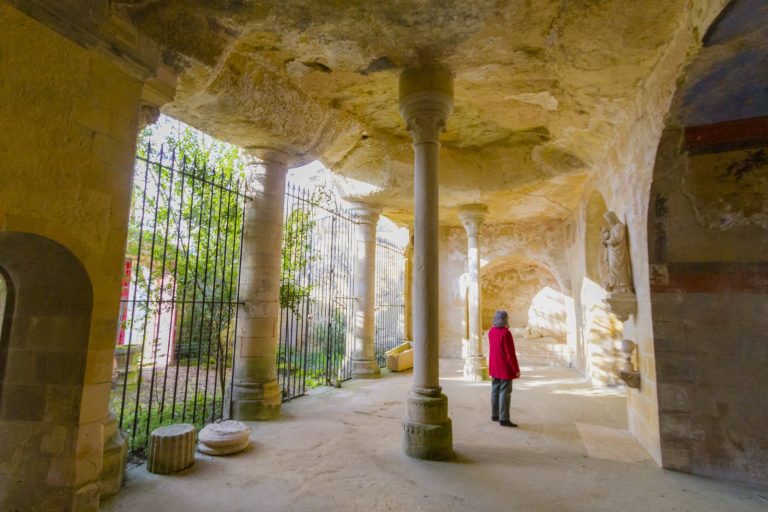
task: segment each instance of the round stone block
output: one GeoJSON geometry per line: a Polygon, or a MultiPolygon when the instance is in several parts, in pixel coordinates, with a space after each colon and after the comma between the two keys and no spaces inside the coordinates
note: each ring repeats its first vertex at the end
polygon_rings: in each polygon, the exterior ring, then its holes
{"type": "Polygon", "coordinates": [[[158,474],[171,474],[186,469],[194,463],[194,455],[196,440],[196,431],[194,426],[190,424],[178,424],[158,428],[151,432],[148,445],[147,471],[158,474]]]}
{"type": "Polygon", "coordinates": [[[242,422],[231,420],[226,420],[219,423],[210,424],[201,430],[198,437],[199,441],[198,450],[202,453],[210,455],[227,455],[239,452],[247,448],[250,442],[250,437],[251,429],[242,422]]]}

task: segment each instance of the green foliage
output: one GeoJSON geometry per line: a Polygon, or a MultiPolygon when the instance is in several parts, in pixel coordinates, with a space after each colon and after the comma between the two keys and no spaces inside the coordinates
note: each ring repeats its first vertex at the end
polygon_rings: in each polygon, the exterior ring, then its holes
{"type": "MultiPolygon", "coordinates": [[[[192,423],[199,429],[214,420],[213,407],[213,395],[199,390],[192,396],[187,397],[187,402],[183,403],[183,397],[179,396],[175,407],[172,411],[172,404],[168,403],[161,414],[157,404],[154,404],[151,411],[146,404],[132,402],[126,405],[124,412],[123,431],[127,438],[130,452],[137,457],[144,458],[148,440],[148,434],[158,427],[182,423],[192,423]],[[134,436],[133,430],[134,417],[136,417],[136,431],[134,436]],[[135,415],[138,407],[138,416],[135,415]]],[[[217,407],[221,402],[221,397],[217,397],[217,407]]]]}
{"type": "Polygon", "coordinates": [[[330,347],[330,352],[333,356],[343,358],[346,353],[346,344],[347,318],[345,312],[340,309],[335,309],[330,322],[318,324],[314,326],[314,331],[315,339],[324,341],[326,347],[330,347]]]}
{"type": "MultiPolygon", "coordinates": [[[[138,156],[151,162],[137,161],[136,176],[134,180],[133,208],[130,220],[127,253],[134,261],[134,279],[138,280],[137,297],[146,297],[149,301],[136,303],[144,315],[152,314],[159,300],[185,302],[176,309],[176,358],[206,361],[232,351],[222,345],[220,333],[227,330],[234,316],[233,309],[220,303],[235,301],[238,280],[242,214],[237,195],[224,192],[244,176],[244,162],[237,147],[218,141],[192,128],[167,118],[162,118],[158,127],[147,127],[139,137],[138,156]],[[163,149],[151,146],[149,141],[156,141],[164,134],[163,149]]],[[[160,314],[167,315],[172,312],[168,308],[160,314]]]]}
{"type": "Polygon", "coordinates": [[[304,380],[307,387],[311,389],[322,385],[335,384],[336,376],[332,373],[339,368],[343,362],[346,355],[346,316],[343,310],[335,309],[330,322],[324,321],[313,325],[312,338],[302,342],[308,344],[309,350],[303,351],[296,347],[289,347],[293,350],[288,354],[283,346],[278,356],[278,374],[288,374],[293,379],[304,380]]]}
{"type": "Polygon", "coordinates": [[[311,235],[316,223],[312,217],[312,213],[303,209],[295,209],[287,217],[284,228],[283,237],[280,295],[280,302],[281,308],[290,309],[295,315],[300,316],[299,305],[311,295],[312,285],[304,282],[306,270],[315,257],[311,252],[311,235]]]}

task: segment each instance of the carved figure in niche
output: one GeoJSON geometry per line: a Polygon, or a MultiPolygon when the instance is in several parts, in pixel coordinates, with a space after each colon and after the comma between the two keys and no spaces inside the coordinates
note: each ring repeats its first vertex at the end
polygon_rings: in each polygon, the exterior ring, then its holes
{"type": "Polygon", "coordinates": [[[603,259],[607,273],[603,283],[606,290],[610,293],[634,293],[631,271],[628,239],[626,225],[622,223],[614,212],[610,211],[603,216],[610,226],[601,228],[601,241],[604,248],[603,259]]]}

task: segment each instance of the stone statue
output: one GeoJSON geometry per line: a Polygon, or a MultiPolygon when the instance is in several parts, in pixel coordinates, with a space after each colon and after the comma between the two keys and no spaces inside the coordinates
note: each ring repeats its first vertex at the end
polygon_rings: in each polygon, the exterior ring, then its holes
{"type": "Polygon", "coordinates": [[[612,294],[634,294],[631,271],[628,238],[625,224],[621,222],[614,212],[610,211],[603,216],[610,226],[601,228],[601,239],[604,249],[603,258],[607,271],[604,283],[605,290],[612,294]]]}

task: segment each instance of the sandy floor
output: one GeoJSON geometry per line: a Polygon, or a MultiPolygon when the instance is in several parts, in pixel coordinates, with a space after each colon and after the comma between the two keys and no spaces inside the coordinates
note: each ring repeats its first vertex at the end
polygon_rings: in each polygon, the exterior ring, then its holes
{"type": "Polygon", "coordinates": [[[529,367],[512,394],[512,419],[521,425],[518,429],[502,428],[489,420],[489,384],[462,382],[457,361],[442,361],[443,387],[449,399],[457,458],[454,462],[427,462],[407,458],[400,450],[400,418],[411,375],[387,373],[382,380],[348,382],[342,389],[324,388],[284,405],[284,416],[278,421],[253,424],[253,445],[247,452],[226,458],[214,458],[198,454],[195,466],[180,474],[165,477],[148,474],[142,465],[129,471],[126,489],[102,505],[105,511],[200,511],[502,511],[653,511],[730,512],[768,510],[768,493],[736,484],[660,470],[626,430],[625,398],[620,391],[590,387],[574,370],[529,367]]]}

